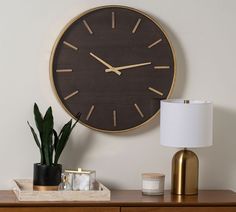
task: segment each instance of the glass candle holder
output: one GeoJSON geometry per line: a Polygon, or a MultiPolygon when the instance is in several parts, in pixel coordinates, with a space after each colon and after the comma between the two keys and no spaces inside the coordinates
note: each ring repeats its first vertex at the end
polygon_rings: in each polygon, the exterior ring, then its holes
{"type": "Polygon", "coordinates": [[[79,170],[65,170],[65,173],[69,174],[68,175],[68,180],[71,185],[72,189],[72,190],[79,191],[95,190],[96,178],[96,172],[92,170],[84,170],[80,168],[77,169],[79,170]]]}
{"type": "Polygon", "coordinates": [[[164,193],[164,186],[165,176],[164,174],[156,173],[143,173],[142,176],[142,193],[145,195],[163,195],[164,193]]]}
{"type": "Polygon", "coordinates": [[[62,180],[60,184],[59,185],[58,190],[64,191],[68,191],[72,190],[71,185],[69,182],[69,175],[67,173],[63,173],[62,176],[62,180]]]}

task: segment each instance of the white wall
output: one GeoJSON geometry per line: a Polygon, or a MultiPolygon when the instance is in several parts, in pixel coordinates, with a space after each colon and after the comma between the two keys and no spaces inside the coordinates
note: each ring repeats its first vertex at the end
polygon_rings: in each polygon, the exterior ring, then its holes
{"type": "MultiPolygon", "coordinates": [[[[32,164],[39,161],[38,151],[26,123],[27,119],[33,123],[32,107],[35,100],[44,111],[50,104],[53,108],[58,128],[70,118],[63,110],[57,101],[50,86],[48,66],[50,53],[54,42],[59,32],[68,21],[79,13],[96,6],[111,4],[120,4],[130,6],[144,11],[152,15],[160,21],[173,43],[177,58],[177,80],[172,98],[208,99],[214,102],[214,143],[212,147],[196,150],[200,160],[200,188],[209,188],[236,189],[236,97],[235,93],[236,83],[235,53],[236,45],[236,0],[147,0],[119,0],[34,0],[0,0],[0,93],[1,97],[0,110],[0,189],[6,189],[11,188],[11,179],[16,178],[32,178],[32,164]]],[[[116,135],[99,133],[78,125],[71,138],[70,144],[66,148],[61,160],[67,168],[83,167],[96,170],[98,179],[111,188],[140,189],[141,172],[161,172],[166,174],[166,188],[170,188],[170,164],[172,156],[176,149],[162,147],[159,143],[159,117],[148,125],[129,133],[116,135]]]]}

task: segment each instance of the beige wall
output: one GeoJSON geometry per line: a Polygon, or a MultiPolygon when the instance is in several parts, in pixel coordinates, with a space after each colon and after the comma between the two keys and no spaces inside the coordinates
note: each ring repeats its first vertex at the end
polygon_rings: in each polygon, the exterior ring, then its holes
{"type": "MultiPolygon", "coordinates": [[[[27,119],[33,123],[32,109],[35,100],[44,111],[49,104],[53,107],[58,127],[70,118],[57,102],[50,86],[48,67],[50,52],[53,44],[59,32],[68,21],[78,14],[93,7],[109,4],[120,4],[130,6],[144,11],[158,19],[170,37],[176,50],[178,74],[175,88],[172,98],[207,99],[214,102],[214,145],[208,148],[196,149],[200,162],[200,188],[213,188],[236,189],[236,88],[236,56],[235,52],[236,46],[236,1],[232,0],[139,0],[63,0],[20,0],[0,0],[0,93],[1,97],[0,114],[0,189],[11,188],[11,178],[32,178],[32,164],[39,161],[38,151],[26,123],[27,119]]],[[[140,189],[140,173],[145,172],[161,172],[166,174],[166,188],[170,188],[170,164],[172,156],[176,149],[172,148],[161,147],[159,143],[159,117],[150,124],[130,133],[115,135],[99,133],[88,129],[81,125],[77,126],[63,155],[62,161],[67,168],[83,167],[96,170],[98,179],[112,188],[140,189]]]]}

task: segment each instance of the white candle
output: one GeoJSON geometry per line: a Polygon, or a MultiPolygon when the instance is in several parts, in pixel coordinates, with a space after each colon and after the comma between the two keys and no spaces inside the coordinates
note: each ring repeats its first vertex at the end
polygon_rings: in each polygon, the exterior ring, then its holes
{"type": "Polygon", "coordinates": [[[142,176],[142,193],[145,195],[163,195],[164,193],[164,185],[165,175],[158,173],[143,173],[142,176]]]}

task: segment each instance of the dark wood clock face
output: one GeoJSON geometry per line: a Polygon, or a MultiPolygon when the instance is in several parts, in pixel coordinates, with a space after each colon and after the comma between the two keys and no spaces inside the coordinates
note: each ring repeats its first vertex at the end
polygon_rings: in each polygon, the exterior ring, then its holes
{"type": "Polygon", "coordinates": [[[51,76],[53,86],[60,101],[68,112],[75,118],[78,112],[82,112],[81,121],[84,125],[97,130],[106,131],[122,131],[134,128],[141,125],[151,119],[154,115],[158,114],[160,107],[160,100],[168,98],[173,85],[175,74],[175,62],[172,48],[166,36],[163,31],[154,20],[141,12],[131,8],[116,6],[108,6],[94,9],[87,12],[71,21],[66,27],[60,35],[54,47],[51,58],[51,76]]]}

